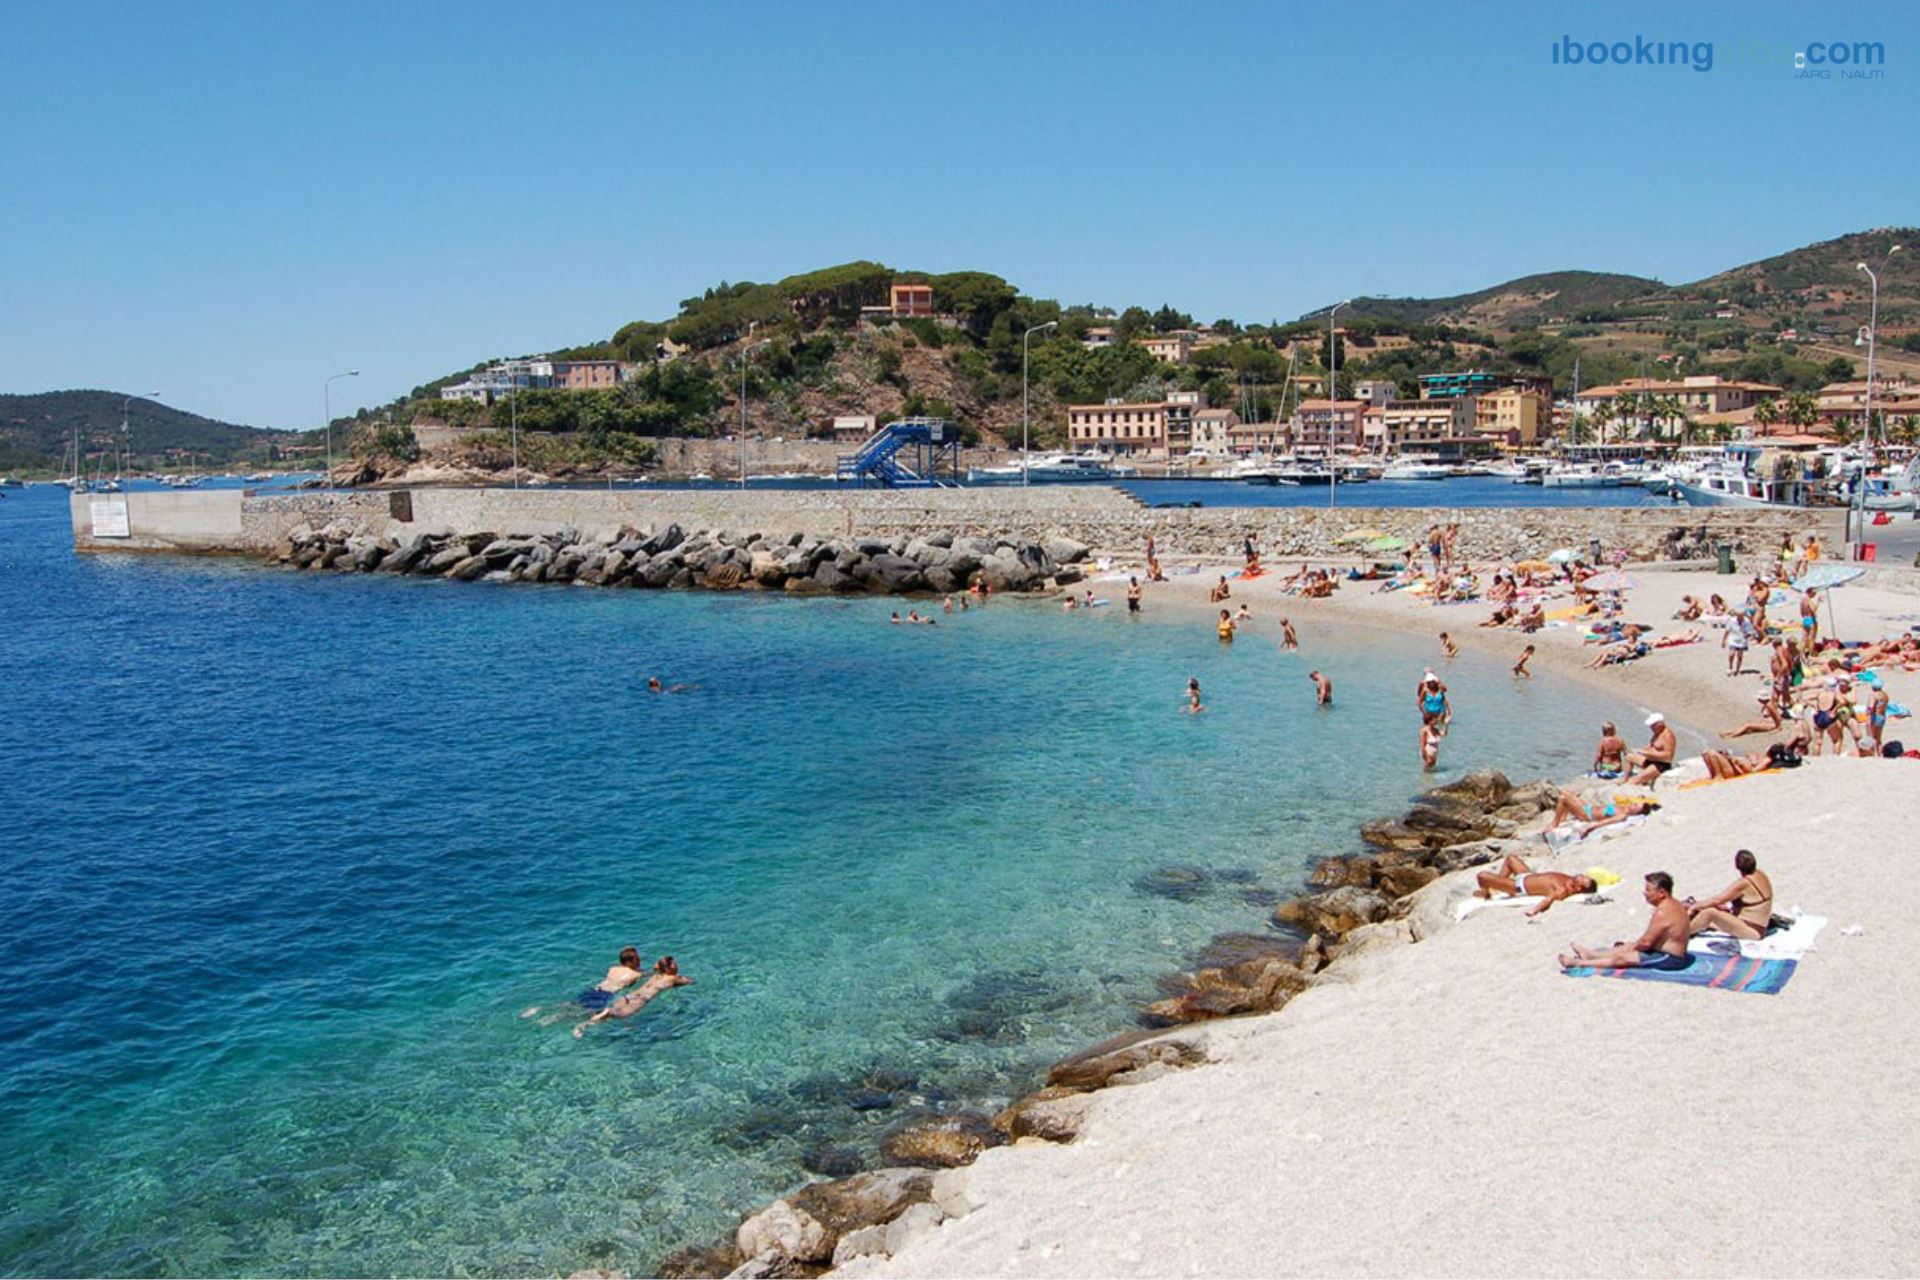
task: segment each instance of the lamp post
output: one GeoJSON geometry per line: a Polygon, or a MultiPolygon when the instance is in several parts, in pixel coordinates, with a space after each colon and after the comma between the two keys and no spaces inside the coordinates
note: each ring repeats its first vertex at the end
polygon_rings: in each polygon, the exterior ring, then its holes
{"type": "Polygon", "coordinates": [[[1334,446],[1337,412],[1337,379],[1338,351],[1335,321],[1338,310],[1351,304],[1351,300],[1344,300],[1333,305],[1329,312],[1329,373],[1327,390],[1329,409],[1327,452],[1327,463],[1329,471],[1329,508],[1336,506],[1337,472],[1334,459],[1334,446]]]}
{"type": "Polygon", "coordinates": [[[1028,328],[1023,334],[1022,387],[1023,452],[1022,467],[1022,486],[1026,488],[1029,484],[1030,470],[1029,352],[1029,343],[1033,333],[1058,328],[1058,321],[1052,321],[1028,328]]]}
{"type": "Polygon", "coordinates": [[[521,374],[512,369],[510,362],[508,374],[510,381],[509,397],[510,401],[510,443],[512,474],[512,487],[517,490],[520,486],[520,469],[517,442],[517,392],[521,374]]]}
{"type": "Polygon", "coordinates": [[[325,415],[327,459],[327,486],[330,491],[335,488],[331,436],[330,386],[332,382],[343,378],[359,376],[359,370],[353,369],[327,377],[323,384],[323,403],[325,415]]]}
{"type": "MultiPolygon", "coordinates": [[[[1871,285],[1870,321],[1866,332],[1868,352],[1865,406],[1865,413],[1862,426],[1860,467],[1855,484],[1856,504],[1858,515],[1857,527],[1859,539],[1864,542],[1865,529],[1864,514],[1864,493],[1868,461],[1872,454],[1873,402],[1877,332],[1877,309],[1878,275],[1867,263],[1857,263],[1857,269],[1868,275],[1871,285]]],[[[1880,264],[1882,270],[1894,254],[1901,251],[1902,246],[1896,244],[1890,248],[1880,264]]]]}
{"type": "MultiPolygon", "coordinates": [[[[130,402],[135,396],[130,394],[123,399],[123,409],[122,432],[123,441],[120,470],[123,484],[131,477],[127,475],[130,459],[130,435],[129,414],[130,402]]],[[[157,389],[146,394],[148,399],[156,398],[160,394],[157,389]]]]}
{"type": "Polygon", "coordinates": [[[745,448],[747,425],[747,377],[748,365],[753,352],[769,344],[771,340],[763,340],[757,343],[751,343],[743,349],[740,359],[741,371],[741,391],[740,395],[741,421],[738,439],[738,449],[740,480],[740,486],[743,491],[747,488],[747,476],[745,448]]]}

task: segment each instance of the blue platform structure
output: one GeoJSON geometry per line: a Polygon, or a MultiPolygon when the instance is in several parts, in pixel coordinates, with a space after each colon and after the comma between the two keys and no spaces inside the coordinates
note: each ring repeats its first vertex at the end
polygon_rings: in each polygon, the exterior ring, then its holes
{"type": "Polygon", "coordinates": [[[891,422],[880,428],[855,453],[840,456],[837,469],[839,478],[865,488],[869,483],[888,488],[927,488],[957,485],[960,479],[959,462],[960,438],[957,424],[941,418],[915,417],[891,422]],[[942,479],[940,472],[944,461],[948,475],[942,479]]]}

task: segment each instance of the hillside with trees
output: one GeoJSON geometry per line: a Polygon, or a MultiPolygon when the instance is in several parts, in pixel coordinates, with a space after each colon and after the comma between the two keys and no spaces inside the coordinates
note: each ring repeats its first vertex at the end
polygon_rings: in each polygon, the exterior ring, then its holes
{"type": "Polygon", "coordinates": [[[0,472],[56,471],[69,452],[77,432],[83,456],[130,450],[134,470],[156,470],[196,461],[200,466],[270,466],[286,461],[286,449],[309,443],[317,432],[295,433],[226,423],[135,396],[129,404],[123,393],[100,390],[67,390],[24,395],[0,395],[0,472]]]}
{"type": "MultiPolygon", "coordinates": [[[[1033,436],[1038,445],[1062,443],[1065,404],[1160,397],[1173,390],[1202,390],[1210,402],[1267,420],[1289,409],[1288,373],[1324,376],[1330,357],[1324,319],[1203,323],[1168,304],[1106,308],[1031,297],[1003,277],[980,271],[929,273],[858,260],[769,282],[724,281],[681,303],[672,317],[632,321],[604,340],[547,352],[556,359],[616,359],[640,366],[633,380],[613,389],[583,392],[526,391],[515,405],[440,401],[438,389],[466,375],[448,374],[379,410],[360,413],[359,449],[398,461],[418,456],[413,424],[466,427],[483,466],[504,455],[505,434],[516,412],[521,430],[568,442],[555,460],[580,467],[646,465],[656,438],[730,436],[740,430],[743,375],[749,437],[824,437],[837,415],[940,415],[958,421],[969,440],[994,445],[1020,439],[1022,338],[1032,328],[1030,359],[1033,436]],[[875,313],[897,283],[931,284],[938,318],[892,319],[875,313]],[[1162,363],[1133,340],[1149,334],[1197,329],[1206,337],[1185,364],[1162,363]],[[1107,346],[1086,341],[1096,328],[1112,331],[1107,346]]],[[[1866,279],[1853,265],[1864,258],[1882,262],[1881,348],[1894,372],[1902,347],[1920,347],[1920,230],[1894,229],[1849,235],[1676,287],[1634,275],[1580,271],[1544,272],[1448,298],[1362,298],[1340,316],[1339,389],[1361,378],[1390,378],[1413,397],[1419,374],[1465,368],[1548,377],[1560,392],[1633,377],[1713,374],[1779,384],[1791,395],[1860,373],[1861,354],[1844,345],[1867,316],[1866,279]],[[1915,247],[1886,260],[1886,249],[1900,241],[1915,247]]]]}

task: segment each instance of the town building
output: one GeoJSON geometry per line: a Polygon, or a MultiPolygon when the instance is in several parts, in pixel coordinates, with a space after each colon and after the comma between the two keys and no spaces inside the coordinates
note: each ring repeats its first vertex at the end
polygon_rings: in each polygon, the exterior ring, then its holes
{"type": "Polygon", "coordinates": [[[1255,453],[1270,454],[1291,450],[1291,425],[1283,420],[1258,423],[1244,423],[1235,418],[1227,427],[1228,450],[1232,455],[1241,456],[1255,453]]]}
{"type": "Polygon", "coordinates": [[[1422,375],[1418,378],[1421,399],[1444,400],[1478,396],[1498,389],[1511,381],[1507,376],[1479,371],[1462,372],[1422,375]]]}
{"type": "Polygon", "coordinates": [[[1369,407],[1367,401],[1312,399],[1301,401],[1290,423],[1295,446],[1302,450],[1325,455],[1331,450],[1358,448],[1362,441],[1364,411],[1369,407]]]}
{"type": "Polygon", "coordinates": [[[1475,409],[1474,429],[1478,434],[1500,438],[1512,446],[1535,445],[1552,430],[1552,399],[1533,388],[1509,386],[1480,395],[1474,399],[1475,409]]]}
{"type": "Polygon", "coordinates": [[[1393,403],[1398,399],[1398,386],[1392,379],[1360,379],[1353,384],[1353,397],[1375,406],[1382,406],[1393,403]]]}
{"type": "Polygon", "coordinates": [[[1081,342],[1086,349],[1097,350],[1114,345],[1114,329],[1110,326],[1096,326],[1086,330],[1081,342]]]}
{"type": "Polygon", "coordinates": [[[1630,404],[1638,400],[1673,399],[1690,415],[1721,414],[1746,408],[1783,393],[1780,387],[1762,383],[1727,379],[1717,375],[1697,375],[1675,380],[1629,378],[1618,384],[1596,386],[1580,390],[1573,400],[1576,414],[1590,417],[1625,399],[1630,404]]]}
{"type": "Polygon", "coordinates": [[[889,313],[896,318],[932,317],[935,313],[933,285],[925,283],[909,283],[905,284],[893,284],[890,289],[889,313]]]}
{"type": "Polygon", "coordinates": [[[1436,452],[1434,447],[1446,442],[1468,439],[1476,436],[1477,398],[1464,396],[1445,400],[1427,399],[1408,401],[1380,407],[1380,440],[1391,453],[1436,452]]]}
{"type": "Polygon", "coordinates": [[[1182,456],[1190,453],[1195,415],[1207,407],[1204,393],[1199,391],[1175,391],[1168,394],[1166,402],[1166,449],[1168,458],[1182,456]]]}
{"type": "Polygon", "coordinates": [[[1069,446],[1075,450],[1092,450],[1123,455],[1164,454],[1167,448],[1167,422],[1169,405],[1165,402],[1137,403],[1110,400],[1100,405],[1067,405],[1069,446]]]}
{"type": "Polygon", "coordinates": [[[569,390],[588,390],[613,388],[630,377],[632,368],[614,360],[596,360],[552,361],[553,385],[569,390]]]}
{"type": "Polygon", "coordinates": [[[832,420],[832,437],[836,443],[849,444],[861,444],[871,438],[877,430],[876,415],[837,415],[832,420]]]}
{"type": "MultiPolygon", "coordinates": [[[[1869,383],[1864,380],[1832,383],[1822,387],[1815,398],[1819,420],[1831,425],[1844,423],[1857,431],[1866,420],[1869,383]]],[[[1913,397],[1916,392],[1915,386],[1904,378],[1875,377],[1872,384],[1871,399],[1876,413],[1884,413],[1890,404],[1913,397]]]]}
{"type": "Polygon", "coordinates": [[[1194,348],[1194,334],[1187,330],[1177,330],[1166,334],[1155,333],[1145,335],[1135,340],[1150,354],[1162,361],[1173,364],[1186,364],[1194,348]]]}
{"type": "Polygon", "coordinates": [[[1225,457],[1234,452],[1233,434],[1240,425],[1240,419],[1232,409],[1199,409],[1193,416],[1193,425],[1189,451],[1191,455],[1225,457]]]}
{"type": "Polygon", "coordinates": [[[574,391],[609,389],[631,379],[637,366],[613,360],[554,360],[539,358],[498,362],[440,390],[439,399],[447,401],[464,400],[490,405],[517,390],[558,389],[574,391]]]}

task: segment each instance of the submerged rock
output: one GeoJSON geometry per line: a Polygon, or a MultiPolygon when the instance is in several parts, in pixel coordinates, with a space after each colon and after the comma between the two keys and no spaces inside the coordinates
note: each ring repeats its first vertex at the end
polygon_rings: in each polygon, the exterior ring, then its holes
{"type": "Polygon", "coordinates": [[[927,1168],[947,1168],[969,1163],[989,1147],[1001,1144],[1005,1139],[986,1116],[971,1112],[961,1112],[933,1120],[917,1122],[891,1132],[882,1139],[881,1150],[884,1157],[897,1164],[927,1168]]]}
{"type": "Polygon", "coordinates": [[[1132,883],[1134,889],[1140,893],[1185,902],[1196,900],[1207,891],[1210,877],[1205,869],[1193,866],[1177,865],[1160,868],[1137,877],[1132,883]]]}
{"type": "Polygon", "coordinates": [[[809,1148],[803,1153],[800,1160],[801,1166],[809,1172],[830,1178],[844,1178],[861,1171],[866,1163],[859,1151],[851,1147],[827,1143],[822,1143],[809,1148]]]}

